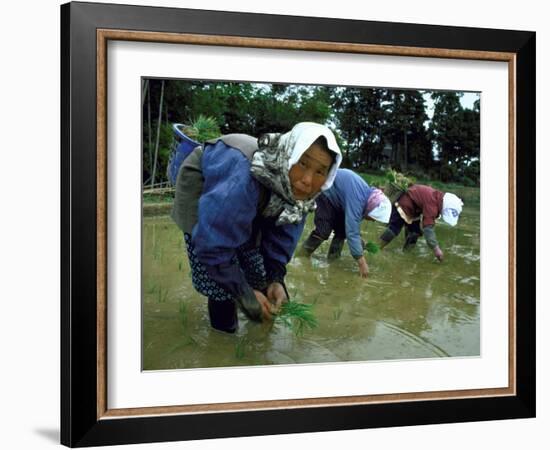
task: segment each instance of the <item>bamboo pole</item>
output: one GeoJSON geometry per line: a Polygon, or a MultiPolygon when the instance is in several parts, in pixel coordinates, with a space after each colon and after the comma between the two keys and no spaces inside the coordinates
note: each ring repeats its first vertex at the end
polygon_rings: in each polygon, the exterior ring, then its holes
{"type": "Polygon", "coordinates": [[[156,169],[158,156],[158,152],[160,140],[161,125],[162,115],[162,111],[164,92],[164,85],[166,81],[162,80],[161,89],[159,109],[159,115],[158,120],[157,133],[155,149],[155,154],[152,174],[151,185],[152,187],[155,183],[156,169]]]}
{"type": "Polygon", "coordinates": [[[144,106],[146,95],[148,91],[149,81],[147,78],[143,83],[142,100],[142,107],[144,106]]]}

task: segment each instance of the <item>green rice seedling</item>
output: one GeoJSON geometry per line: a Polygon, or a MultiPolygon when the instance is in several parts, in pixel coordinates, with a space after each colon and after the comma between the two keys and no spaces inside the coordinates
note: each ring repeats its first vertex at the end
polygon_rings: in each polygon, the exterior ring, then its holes
{"type": "Polygon", "coordinates": [[[375,254],[379,252],[380,248],[377,244],[372,241],[368,241],[365,246],[366,251],[369,253],[374,255],[375,254]]]}
{"type": "Polygon", "coordinates": [[[303,336],[305,329],[314,329],[318,326],[318,322],[313,311],[314,305],[310,304],[301,303],[294,301],[288,301],[282,305],[280,310],[276,316],[275,323],[281,323],[289,328],[294,332],[296,336],[303,336]]]}
{"type": "Polygon", "coordinates": [[[158,287],[156,283],[152,281],[150,281],[147,286],[146,290],[147,294],[153,294],[157,291],[158,287]]]}
{"type": "Polygon", "coordinates": [[[246,353],[246,349],[247,341],[245,337],[239,337],[235,344],[235,358],[240,359],[244,358],[244,357],[246,353]]]}
{"type": "Polygon", "coordinates": [[[394,170],[389,170],[386,174],[386,183],[384,188],[384,192],[393,204],[398,199],[401,194],[406,192],[411,185],[415,183],[415,179],[411,177],[408,177],[394,170]]]}
{"type": "Polygon", "coordinates": [[[343,312],[343,308],[340,304],[333,312],[333,319],[335,320],[339,320],[343,312]]]}
{"type": "Polygon", "coordinates": [[[386,174],[386,181],[395,185],[404,191],[406,191],[410,186],[417,181],[412,177],[408,177],[401,173],[395,170],[391,169],[386,174]]]}
{"type": "Polygon", "coordinates": [[[179,305],[179,314],[180,322],[183,328],[185,329],[187,328],[187,324],[188,316],[187,306],[184,302],[180,302],[179,305]]]}
{"type": "Polygon", "coordinates": [[[168,290],[166,289],[164,289],[160,286],[159,285],[157,292],[157,302],[160,303],[165,303],[168,297],[168,290]]]}
{"type": "MultiPolygon", "coordinates": [[[[198,345],[197,341],[190,336],[185,336],[182,340],[182,341],[177,343],[168,350],[167,354],[172,354],[183,350],[187,347],[191,345],[196,346],[198,345]]],[[[181,369],[181,366],[177,367],[181,369]]],[[[184,366],[184,364],[181,365],[184,366]]]]}
{"type": "Polygon", "coordinates": [[[182,267],[183,263],[182,261],[179,261],[178,268],[179,271],[182,271],[182,267]]]}
{"type": "Polygon", "coordinates": [[[183,131],[188,136],[198,142],[202,142],[219,137],[221,134],[216,119],[212,117],[203,115],[202,114],[192,120],[190,125],[185,127],[183,131]]]}
{"type": "Polygon", "coordinates": [[[153,259],[158,261],[161,262],[162,262],[163,254],[163,248],[160,246],[155,246],[155,247],[153,250],[153,259]]]}

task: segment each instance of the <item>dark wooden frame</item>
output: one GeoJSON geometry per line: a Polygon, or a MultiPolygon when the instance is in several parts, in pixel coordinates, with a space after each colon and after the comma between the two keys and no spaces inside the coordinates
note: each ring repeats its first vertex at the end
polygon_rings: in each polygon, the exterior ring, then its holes
{"type": "Polygon", "coordinates": [[[84,446],[321,431],[422,424],[535,417],[535,33],[531,32],[240,13],[71,2],[61,7],[61,349],[61,443],[70,446],[84,446]],[[509,321],[510,346],[509,363],[509,386],[505,389],[318,399],[290,399],[286,401],[207,405],[199,408],[182,406],[128,410],[110,410],[106,402],[106,199],[106,42],[110,39],[311,50],[508,61],[510,74],[509,196],[509,321]]]}

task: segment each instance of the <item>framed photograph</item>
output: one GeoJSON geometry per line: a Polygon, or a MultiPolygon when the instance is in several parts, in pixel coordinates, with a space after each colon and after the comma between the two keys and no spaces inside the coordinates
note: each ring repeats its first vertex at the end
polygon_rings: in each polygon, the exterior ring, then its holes
{"type": "Polygon", "coordinates": [[[85,3],[61,6],[62,116],[61,442],[72,447],[533,417],[535,413],[535,36],[533,32],[85,3]]]}

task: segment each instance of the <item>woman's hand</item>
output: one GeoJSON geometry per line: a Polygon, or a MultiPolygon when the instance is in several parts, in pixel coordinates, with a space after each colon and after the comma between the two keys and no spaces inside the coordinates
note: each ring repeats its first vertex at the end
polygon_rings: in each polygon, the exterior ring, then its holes
{"type": "Polygon", "coordinates": [[[273,306],[266,296],[261,292],[257,290],[253,290],[256,297],[256,299],[260,305],[262,310],[262,320],[264,321],[268,321],[272,320],[272,310],[273,306]]]}
{"type": "Polygon", "coordinates": [[[444,256],[443,252],[442,251],[439,246],[437,246],[433,249],[434,255],[440,262],[443,262],[444,256]]]}
{"type": "Polygon", "coordinates": [[[369,270],[368,265],[364,256],[361,256],[357,261],[359,269],[360,276],[363,278],[367,278],[368,276],[369,270]]]}
{"type": "Polygon", "coordinates": [[[288,296],[287,298],[286,292],[282,284],[278,282],[273,282],[268,286],[267,293],[267,298],[271,303],[273,305],[272,310],[273,313],[277,313],[279,311],[282,304],[283,303],[288,301],[288,296]]]}

